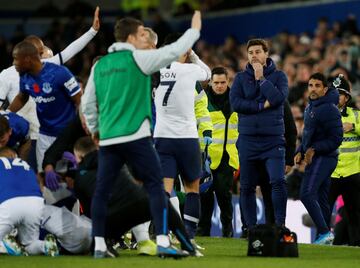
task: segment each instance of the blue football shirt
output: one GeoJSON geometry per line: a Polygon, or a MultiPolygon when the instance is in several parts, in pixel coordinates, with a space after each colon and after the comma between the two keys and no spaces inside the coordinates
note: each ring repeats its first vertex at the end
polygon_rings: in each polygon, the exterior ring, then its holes
{"type": "Polygon", "coordinates": [[[25,142],[29,137],[29,123],[27,120],[20,116],[15,113],[4,111],[0,111],[0,115],[4,116],[9,122],[9,125],[12,130],[12,132],[9,140],[6,146],[13,148],[18,146],[25,142]]]}
{"type": "Polygon", "coordinates": [[[71,98],[80,92],[80,88],[78,83],[73,75],[65,66],[61,66],[51,63],[45,62],[39,75],[34,76],[27,73],[20,76],[20,91],[32,97],[36,104],[37,115],[40,123],[40,133],[50,136],[57,136],[61,130],[65,128],[69,121],[73,119],[76,113],[75,105],[71,98]]]}
{"type": "Polygon", "coordinates": [[[42,195],[36,176],[34,172],[27,163],[19,158],[10,158],[0,157],[0,186],[0,203],[12,198],[19,197],[31,196],[42,197],[42,195]]]}

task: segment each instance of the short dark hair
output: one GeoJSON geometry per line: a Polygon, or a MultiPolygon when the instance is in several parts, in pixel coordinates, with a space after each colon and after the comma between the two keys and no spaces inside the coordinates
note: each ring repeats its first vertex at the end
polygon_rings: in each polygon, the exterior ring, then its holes
{"type": "Polygon", "coordinates": [[[251,46],[261,45],[264,51],[264,52],[268,52],[269,50],[269,48],[267,42],[263,39],[252,39],[247,42],[247,52],[251,46]]]}
{"type": "Polygon", "coordinates": [[[3,157],[12,158],[13,155],[17,156],[16,155],[16,151],[13,149],[5,146],[5,147],[0,148],[0,157],[3,157]]]}
{"type": "Polygon", "coordinates": [[[176,32],[175,33],[171,33],[166,36],[164,41],[163,46],[176,42],[182,35],[182,33],[176,32]]]}
{"type": "Polygon", "coordinates": [[[7,133],[10,129],[10,126],[8,121],[6,117],[2,115],[0,115],[0,137],[4,137],[2,136],[7,133]]]}
{"type": "Polygon", "coordinates": [[[139,20],[130,17],[126,17],[116,21],[114,29],[114,34],[116,41],[121,42],[126,42],[127,39],[129,35],[136,34],[138,27],[143,25],[143,23],[139,20]]]}
{"type": "Polygon", "coordinates": [[[82,137],[77,140],[74,145],[74,151],[77,151],[82,154],[85,155],[97,149],[95,144],[90,136],[84,136],[86,137],[82,137]]]}
{"type": "Polygon", "coordinates": [[[322,81],[323,86],[326,87],[327,85],[327,80],[325,76],[326,75],[324,75],[321,73],[317,72],[317,73],[312,74],[309,79],[310,81],[310,79],[314,79],[317,80],[322,81]]]}
{"type": "Polygon", "coordinates": [[[212,79],[214,75],[220,75],[224,74],[227,78],[228,74],[227,69],[225,67],[219,66],[214,68],[213,68],[211,72],[211,79],[212,79]]]}

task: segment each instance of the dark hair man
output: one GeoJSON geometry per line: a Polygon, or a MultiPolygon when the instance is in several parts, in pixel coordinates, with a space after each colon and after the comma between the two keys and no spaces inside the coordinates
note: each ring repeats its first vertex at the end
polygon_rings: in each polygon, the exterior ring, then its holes
{"type": "Polygon", "coordinates": [[[106,207],[110,191],[120,168],[127,160],[143,183],[149,195],[151,211],[154,219],[155,230],[157,235],[158,255],[178,257],[185,256],[184,252],[170,246],[167,224],[167,198],[164,191],[160,170],[160,164],[150,137],[151,111],[150,75],[171,63],[190,48],[198,38],[201,27],[201,21],[200,12],[195,12],[192,22],[192,27],[176,42],[160,49],[144,50],[148,45],[147,38],[142,22],[129,18],[119,20],[115,26],[115,37],[117,42],[109,47],[109,54],[101,58],[92,68],[82,102],[82,106],[89,130],[95,138],[100,133],[100,138],[98,179],[92,204],[93,234],[95,238],[95,252],[94,257],[99,258],[106,257],[106,245],[104,240],[106,207]]]}
{"type": "Polygon", "coordinates": [[[339,94],[337,90],[331,87],[327,87],[326,79],[324,75],[320,73],[315,73],[310,76],[308,84],[309,98],[309,103],[304,112],[304,130],[301,143],[294,158],[294,162],[298,164],[304,160],[306,165],[300,192],[300,199],[309,213],[317,228],[318,236],[314,243],[317,244],[332,244],[334,237],[327,224],[331,214],[328,197],[329,193],[330,182],[329,178],[337,165],[338,155],[337,149],[341,143],[343,132],[340,113],[336,106],[339,100],[339,94]]]}
{"type": "Polygon", "coordinates": [[[286,75],[281,71],[277,70],[275,64],[268,56],[268,47],[266,42],[261,39],[253,39],[248,42],[247,47],[248,63],[245,71],[238,73],[235,78],[230,93],[230,101],[233,108],[238,114],[239,118],[238,128],[239,132],[239,137],[237,143],[239,154],[241,170],[240,185],[240,202],[246,223],[251,228],[257,223],[256,214],[256,210],[255,189],[259,179],[258,168],[259,165],[264,165],[268,174],[272,190],[272,198],[275,216],[275,223],[280,226],[285,225],[287,195],[284,176],[285,168],[284,111],[284,103],[288,93],[288,84],[286,75]]]}

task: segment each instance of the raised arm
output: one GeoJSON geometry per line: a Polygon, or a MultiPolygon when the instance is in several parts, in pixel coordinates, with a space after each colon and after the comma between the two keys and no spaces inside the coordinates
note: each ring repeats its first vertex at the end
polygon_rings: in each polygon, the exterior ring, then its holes
{"type": "Polygon", "coordinates": [[[80,37],[74,41],[69,45],[62,51],[54,56],[48,59],[44,59],[44,61],[51,62],[58,65],[61,65],[65,63],[73,57],[83,49],[95,36],[100,28],[99,11],[99,7],[96,7],[94,15],[92,27],[85,33],[80,37]]]}
{"type": "Polygon", "coordinates": [[[195,11],[192,20],[192,28],[187,30],[182,37],[175,42],[171,44],[155,50],[134,50],[134,58],[139,67],[144,73],[149,75],[155,72],[168,65],[172,62],[176,60],[179,56],[183,54],[189,49],[190,49],[200,36],[201,24],[201,14],[199,11],[195,11]]]}
{"type": "Polygon", "coordinates": [[[200,81],[205,81],[210,79],[211,77],[211,71],[209,67],[202,61],[201,60],[196,53],[192,50],[189,56],[190,61],[195,64],[197,65],[203,70],[203,74],[201,75],[201,79],[197,80],[200,81]]]}

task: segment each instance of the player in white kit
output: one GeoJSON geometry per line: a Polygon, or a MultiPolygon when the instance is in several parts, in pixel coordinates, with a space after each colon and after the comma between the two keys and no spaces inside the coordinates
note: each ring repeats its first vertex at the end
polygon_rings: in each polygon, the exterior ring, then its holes
{"type": "MultiPolygon", "coordinates": [[[[194,108],[195,97],[194,90],[197,81],[205,81],[210,78],[211,72],[208,66],[200,60],[198,56],[190,49],[186,54],[182,55],[178,60],[167,67],[160,70],[160,84],[155,93],[156,123],[154,132],[155,146],[160,158],[164,180],[165,191],[170,195],[173,188],[174,180],[179,172],[184,180],[186,196],[184,210],[184,220],[187,232],[192,240],[195,234],[200,215],[199,181],[201,173],[201,157],[197,124],[194,108]],[[192,63],[185,63],[188,57],[192,63]]],[[[166,37],[165,44],[172,43],[182,35],[178,34],[173,34],[166,37]]]]}

